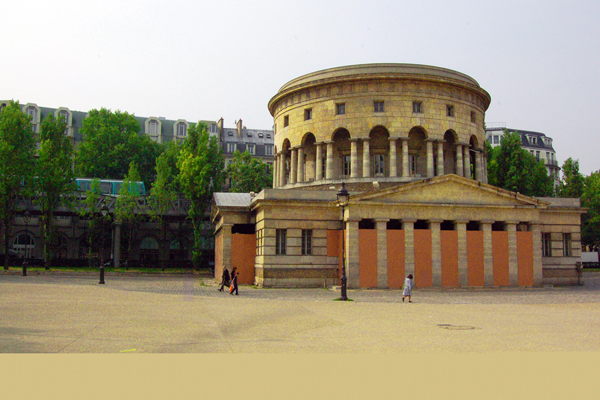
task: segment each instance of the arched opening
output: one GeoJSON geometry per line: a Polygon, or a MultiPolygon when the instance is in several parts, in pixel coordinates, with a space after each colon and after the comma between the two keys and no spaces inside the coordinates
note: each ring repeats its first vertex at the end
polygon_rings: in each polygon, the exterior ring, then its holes
{"type": "Polygon", "coordinates": [[[425,141],[427,139],[427,135],[424,129],[420,127],[413,127],[409,132],[408,148],[409,158],[408,162],[409,176],[414,177],[422,177],[427,176],[427,151],[425,141]]]}
{"type": "Polygon", "coordinates": [[[34,238],[28,234],[23,233],[18,235],[13,242],[12,250],[18,254],[19,258],[33,258],[34,254],[35,246],[35,242],[34,238]]]}
{"type": "Polygon", "coordinates": [[[445,174],[456,174],[456,144],[458,140],[457,134],[452,130],[447,130],[444,135],[444,168],[445,174]]]}
{"type": "Polygon", "coordinates": [[[309,132],[304,137],[302,141],[304,162],[304,182],[310,182],[316,180],[316,140],[315,135],[309,132]]]}
{"type": "Polygon", "coordinates": [[[476,151],[478,148],[478,142],[477,138],[473,135],[470,139],[469,143],[470,167],[471,174],[470,175],[472,179],[476,179],[476,157],[478,156],[478,152],[476,151]]]}
{"type": "Polygon", "coordinates": [[[291,168],[291,154],[290,149],[291,145],[289,139],[285,139],[282,145],[282,150],[283,158],[282,156],[283,168],[283,184],[285,185],[289,183],[290,174],[291,168]]]}
{"type": "Polygon", "coordinates": [[[68,258],[68,241],[67,236],[63,234],[57,233],[54,237],[52,241],[52,245],[51,249],[52,253],[52,258],[55,260],[62,260],[68,258]]]}
{"type": "Polygon", "coordinates": [[[171,240],[169,251],[169,259],[174,261],[187,259],[187,255],[186,248],[184,241],[178,238],[171,240]]]}
{"type": "Polygon", "coordinates": [[[351,173],[351,154],[350,133],[345,129],[342,128],[335,131],[332,138],[334,143],[333,160],[340,160],[333,163],[333,177],[343,178],[346,177],[350,177],[351,173]]]}
{"type": "Polygon", "coordinates": [[[380,177],[389,176],[389,172],[390,168],[389,163],[389,138],[390,136],[388,130],[383,126],[376,126],[371,131],[369,135],[369,141],[371,161],[371,176],[380,177]]]}

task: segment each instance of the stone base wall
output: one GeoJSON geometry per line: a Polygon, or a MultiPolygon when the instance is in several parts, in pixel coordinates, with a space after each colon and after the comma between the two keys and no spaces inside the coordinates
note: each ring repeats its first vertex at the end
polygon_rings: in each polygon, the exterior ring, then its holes
{"type": "Polygon", "coordinates": [[[566,268],[554,269],[544,268],[543,271],[543,285],[566,286],[572,286],[580,284],[583,284],[583,277],[579,277],[577,270],[574,268],[566,268]]]}
{"type": "Polygon", "coordinates": [[[271,268],[267,269],[261,268],[255,268],[255,285],[261,287],[276,287],[281,288],[304,287],[308,288],[315,287],[331,287],[335,285],[339,285],[339,278],[337,269],[333,268],[271,268]]]}

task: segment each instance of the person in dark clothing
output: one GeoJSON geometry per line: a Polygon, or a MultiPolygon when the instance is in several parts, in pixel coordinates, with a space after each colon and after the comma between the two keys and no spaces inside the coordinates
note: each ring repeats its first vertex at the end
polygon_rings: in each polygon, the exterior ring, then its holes
{"type": "Polygon", "coordinates": [[[224,267],[222,275],[222,279],[220,288],[218,289],[221,293],[226,285],[228,288],[230,284],[230,277],[229,272],[226,267],[224,267]]]}
{"type": "Polygon", "coordinates": [[[238,295],[238,277],[239,273],[237,271],[237,267],[233,267],[231,275],[231,279],[233,288],[234,289],[230,291],[230,294],[234,294],[235,291],[235,295],[238,295]]]}

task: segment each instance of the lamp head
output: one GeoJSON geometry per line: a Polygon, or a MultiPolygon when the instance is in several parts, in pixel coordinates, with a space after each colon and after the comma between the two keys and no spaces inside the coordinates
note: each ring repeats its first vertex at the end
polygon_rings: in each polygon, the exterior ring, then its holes
{"type": "Polygon", "coordinates": [[[101,212],[102,216],[106,216],[108,214],[109,210],[107,205],[105,204],[104,203],[101,209],[101,212]]]}
{"type": "Polygon", "coordinates": [[[25,223],[29,223],[31,216],[31,214],[29,210],[26,210],[23,215],[23,220],[24,218],[25,223]]]}
{"type": "Polygon", "coordinates": [[[337,196],[338,205],[342,207],[346,207],[348,205],[349,201],[350,194],[349,193],[345,186],[345,182],[342,182],[342,186],[340,190],[338,191],[337,196]]]}

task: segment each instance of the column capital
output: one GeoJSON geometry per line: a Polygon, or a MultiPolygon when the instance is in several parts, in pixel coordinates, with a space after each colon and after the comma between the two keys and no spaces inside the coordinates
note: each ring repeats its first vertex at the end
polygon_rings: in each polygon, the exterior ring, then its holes
{"type": "Polygon", "coordinates": [[[360,137],[359,139],[363,141],[367,141],[367,143],[370,139],[370,137],[360,137]]]}
{"type": "Polygon", "coordinates": [[[390,142],[394,141],[394,142],[398,140],[399,139],[401,138],[395,137],[388,137],[388,139],[390,142]]]}
{"type": "Polygon", "coordinates": [[[444,220],[436,219],[431,219],[427,222],[437,224],[441,224],[443,221],[444,220]]]}
{"type": "Polygon", "coordinates": [[[424,140],[426,141],[424,142],[434,142],[437,140],[433,138],[428,138],[424,140]]]}
{"type": "Polygon", "coordinates": [[[436,139],[436,143],[437,142],[442,144],[446,142],[445,140],[441,139],[436,139]]]}
{"type": "Polygon", "coordinates": [[[469,220],[455,220],[453,221],[457,224],[465,224],[465,225],[471,221],[469,220]]]}
{"type": "Polygon", "coordinates": [[[381,223],[386,223],[390,221],[390,219],[388,218],[375,218],[374,220],[377,224],[378,222],[381,223]]]}
{"type": "Polygon", "coordinates": [[[507,225],[515,225],[515,226],[519,224],[519,221],[516,221],[513,220],[509,221],[502,221],[507,225]]]}
{"type": "Polygon", "coordinates": [[[327,144],[331,144],[336,143],[332,140],[326,140],[321,143],[327,144]]]}
{"type": "Polygon", "coordinates": [[[483,220],[479,221],[480,223],[481,224],[487,224],[491,225],[496,222],[493,220],[483,220]]]}
{"type": "Polygon", "coordinates": [[[401,221],[403,223],[414,223],[418,220],[414,218],[402,218],[401,221]]]}
{"type": "Polygon", "coordinates": [[[352,137],[348,139],[350,140],[348,141],[352,142],[356,142],[360,139],[361,139],[363,138],[352,137]]]}
{"type": "Polygon", "coordinates": [[[457,142],[457,145],[465,146],[469,147],[470,145],[470,143],[466,142],[457,142]]]}
{"type": "Polygon", "coordinates": [[[408,141],[409,139],[409,137],[399,137],[399,139],[401,139],[403,141],[408,141]]]}

